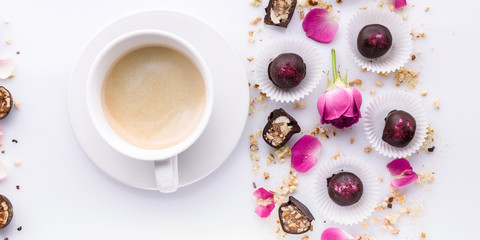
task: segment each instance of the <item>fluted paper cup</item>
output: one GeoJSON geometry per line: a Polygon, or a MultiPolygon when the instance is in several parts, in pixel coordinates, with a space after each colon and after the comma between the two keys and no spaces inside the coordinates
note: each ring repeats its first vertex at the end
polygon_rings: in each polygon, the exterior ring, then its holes
{"type": "Polygon", "coordinates": [[[399,69],[407,63],[412,51],[412,41],[409,28],[401,16],[387,10],[381,9],[370,9],[366,10],[359,10],[351,19],[347,27],[347,31],[348,47],[355,63],[359,66],[373,72],[391,72],[399,69]],[[360,30],[365,26],[372,24],[380,24],[388,28],[392,35],[392,45],[388,52],[385,55],[378,58],[372,59],[367,58],[361,55],[357,48],[357,40],[360,30]]]}
{"type": "Polygon", "coordinates": [[[335,160],[325,160],[319,171],[314,183],[315,195],[320,211],[320,215],[325,217],[339,224],[350,225],[358,223],[367,218],[373,213],[378,201],[379,191],[379,185],[377,177],[371,168],[362,160],[354,158],[343,157],[335,160]],[[350,172],[356,175],[362,181],[363,187],[363,194],[358,202],[349,206],[342,206],[335,204],[328,194],[327,179],[340,172],[350,172]]]}
{"type": "Polygon", "coordinates": [[[412,96],[402,91],[396,91],[383,94],[376,97],[373,100],[367,107],[363,114],[365,126],[364,127],[367,138],[374,150],[375,150],[384,156],[394,158],[407,157],[419,150],[425,140],[427,132],[428,122],[426,113],[422,105],[420,98],[412,96]],[[391,110],[402,110],[409,113],[415,118],[416,124],[416,129],[414,137],[408,145],[402,148],[392,146],[382,140],[382,136],[385,123],[385,119],[391,110]]]}
{"type": "Polygon", "coordinates": [[[287,103],[297,101],[308,95],[319,83],[321,79],[324,79],[325,75],[323,72],[324,69],[321,56],[316,46],[306,40],[297,38],[288,38],[286,39],[277,40],[269,44],[261,51],[254,64],[254,74],[255,80],[258,85],[260,90],[273,100],[287,103]],[[306,66],[306,73],[305,77],[298,86],[288,90],[284,90],[273,84],[268,75],[268,67],[271,61],[282,53],[294,53],[302,57],[306,66]]]}

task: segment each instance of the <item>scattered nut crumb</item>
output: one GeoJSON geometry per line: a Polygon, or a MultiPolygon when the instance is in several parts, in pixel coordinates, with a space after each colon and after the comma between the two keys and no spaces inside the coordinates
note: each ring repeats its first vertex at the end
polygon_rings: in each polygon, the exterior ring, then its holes
{"type": "Polygon", "coordinates": [[[254,43],[255,41],[255,39],[251,37],[248,37],[248,43],[254,43]]]}
{"type": "Polygon", "coordinates": [[[266,172],[264,172],[264,178],[266,179],[270,178],[270,174],[266,172]]]}
{"type": "Polygon", "coordinates": [[[356,139],[352,137],[351,139],[350,137],[350,144],[353,144],[355,140],[356,139]]]}
{"type": "Polygon", "coordinates": [[[354,86],[355,82],[353,81],[351,81],[347,84],[350,86],[354,86]]]}
{"type": "Polygon", "coordinates": [[[261,129],[257,129],[256,134],[257,137],[260,137],[262,133],[262,130],[261,129]]]}
{"type": "Polygon", "coordinates": [[[411,59],[413,62],[416,58],[416,55],[413,54],[411,57],[411,59]]]}
{"type": "Polygon", "coordinates": [[[360,68],[360,72],[364,72],[368,70],[367,69],[365,66],[364,68],[360,68]]]}
{"type": "Polygon", "coordinates": [[[18,109],[20,109],[21,102],[17,101],[14,102],[14,107],[18,109]]]}
{"type": "Polygon", "coordinates": [[[426,7],[424,11],[427,12],[430,10],[430,7],[426,7]]]}
{"type": "Polygon", "coordinates": [[[372,148],[370,147],[365,147],[364,150],[366,153],[370,153],[372,150],[372,148]]]}
{"type": "Polygon", "coordinates": [[[379,182],[383,182],[383,178],[381,177],[377,177],[377,178],[379,182]]]}
{"type": "Polygon", "coordinates": [[[402,19],[405,20],[408,18],[408,14],[406,13],[402,13],[401,16],[402,14],[402,19]]]}
{"type": "Polygon", "coordinates": [[[426,238],[426,234],[422,232],[420,235],[420,238],[417,240],[422,240],[426,238]]]}
{"type": "Polygon", "coordinates": [[[377,74],[380,76],[383,77],[389,77],[389,73],[387,72],[381,72],[377,74]]]}
{"type": "Polygon", "coordinates": [[[249,3],[254,6],[257,7],[261,5],[262,1],[263,0],[249,0],[249,3]]]}
{"type": "Polygon", "coordinates": [[[259,85],[258,84],[254,84],[253,87],[255,89],[259,88],[259,85]]]}
{"type": "Polygon", "coordinates": [[[368,229],[368,224],[365,219],[363,219],[362,224],[363,225],[363,229],[366,229],[364,230],[368,229]]]}
{"type": "Polygon", "coordinates": [[[333,160],[336,160],[343,157],[344,155],[344,154],[340,152],[330,158],[333,160]]]}
{"type": "Polygon", "coordinates": [[[253,188],[255,188],[256,190],[257,186],[255,182],[254,182],[252,182],[253,188]]]}
{"type": "Polygon", "coordinates": [[[278,159],[284,159],[287,155],[291,155],[291,150],[289,146],[287,145],[285,145],[280,148],[275,150],[274,152],[277,156],[278,159]]]}
{"type": "Polygon", "coordinates": [[[437,109],[441,108],[440,107],[439,103],[439,99],[435,99],[433,105],[434,103],[434,107],[437,109]]]}
{"type": "Polygon", "coordinates": [[[294,104],[294,109],[299,109],[297,108],[303,109],[305,108],[307,104],[305,103],[307,102],[297,102],[297,100],[294,104]]]}
{"type": "MultiPolygon", "coordinates": [[[[305,236],[300,240],[308,240],[311,238],[309,236],[305,236]]],[[[336,0],[339,1],[341,2],[341,0],[336,0]]],[[[312,224],[312,226],[313,226],[313,225],[312,224]]]]}
{"type": "Polygon", "coordinates": [[[428,172],[420,171],[422,172],[417,172],[418,176],[417,180],[415,182],[423,186],[425,183],[429,183],[433,182],[435,178],[434,173],[435,172],[428,172]]]}
{"type": "Polygon", "coordinates": [[[381,87],[385,84],[379,80],[376,80],[375,84],[377,85],[375,86],[381,87]]]}
{"type": "Polygon", "coordinates": [[[262,20],[262,17],[258,16],[256,16],[256,17],[250,20],[249,23],[252,25],[258,25],[256,24],[262,20]]]}
{"type": "Polygon", "coordinates": [[[355,84],[360,85],[362,85],[362,80],[358,79],[355,79],[355,84]]]}
{"type": "Polygon", "coordinates": [[[434,152],[434,151],[436,147],[434,146],[431,147],[426,150],[429,152],[434,152]]]}
{"type": "Polygon", "coordinates": [[[14,40],[8,39],[4,42],[8,45],[11,45],[13,41],[14,40]]]}
{"type": "Polygon", "coordinates": [[[373,95],[377,92],[376,91],[375,89],[371,89],[370,92],[371,95],[373,95]]]}
{"type": "Polygon", "coordinates": [[[335,1],[339,4],[342,3],[342,0],[337,0],[335,1]]]}
{"type": "Polygon", "coordinates": [[[15,160],[13,164],[14,164],[14,166],[18,167],[21,163],[21,161],[17,160],[15,160]]]}
{"type": "Polygon", "coordinates": [[[301,10],[300,13],[300,19],[304,19],[305,18],[305,14],[304,10],[301,10]]]}
{"type": "Polygon", "coordinates": [[[395,71],[394,76],[393,78],[396,84],[396,86],[400,86],[402,83],[406,83],[407,87],[411,88],[415,88],[417,83],[418,83],[418,77],[419,71],[413,71],[413,70],[403,67],[398,70],[395,71]]]}
{"type": "Polygon", "coordinates": [[[428,92],[427,94],[427,91],[422,91],[421,90],[420,95],[424,97],[427,96],[428,92]]]}

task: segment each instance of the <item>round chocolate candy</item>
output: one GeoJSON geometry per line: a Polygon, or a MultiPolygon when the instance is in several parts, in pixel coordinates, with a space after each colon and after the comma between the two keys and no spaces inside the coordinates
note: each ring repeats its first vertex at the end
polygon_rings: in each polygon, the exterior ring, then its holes
{"type": "Polygon", "coordinates": [[[13,207],[11,203],[8,198],[0,194],[0,229],[3,228],[4,228],[9,224],[12,219],[13,215],[13,207]]]}
{"type": "Polygon", "coordinates": [[[374,59],[382,56],[386,54],[392,45],[392,36],[388,28],[382,25],[378,24],[370,24],[372,25],[367,25],[361,29],[358,35],[357,40],[357,48],[361,55],[367,58],[374,59]]]}
{"type": "Polygon", "coordinates": [[[330,198],[337,204],[341,206],[349,206],[357,203],[360,199],[363,193],[363,185],[361,180],[354,174],[350,172],[340,172],[327,179],[327,183],[328,191],[330,198]]]}
{"type": "Polygon", "coordinates": [[[278,87],[286,90],[290,89],[299,85],[306,75],[306,65],[303,60],[299,55],[292,53],[283,53],[278,56],[270,63],[268,67],[268,71],[269,79],[278,87]]]}
{"type": "Polygon", "coordinates": [[[2,119],[6,117],[9,113],[13,105],[13,99],[10,92],[4,87],[2,86],[0,86],[0,119],[2,119]]]}
{"type": "Polygon", "coordinates": [[[385,125],[382,136],[382,140],[392,146],[397,147],[404,147],[408,145],[414,137],[416,129],[416,123],[415,119],[412,115],[407,112],[400,110],[394,110],[389,113],[385,119],[385,125]]]}

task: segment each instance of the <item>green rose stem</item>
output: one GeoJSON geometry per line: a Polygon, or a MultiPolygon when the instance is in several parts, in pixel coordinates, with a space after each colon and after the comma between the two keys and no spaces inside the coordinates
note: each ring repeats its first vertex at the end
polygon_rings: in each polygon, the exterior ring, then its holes
{"type": "Polygon", "coordinates": [[[333,78],[333,82],[335,83],[337,79],[337,73],[336,64],[336,60],[335,49],[331,49],[332,59],[332,65],[333,73],[332,71],[333,78]]]}

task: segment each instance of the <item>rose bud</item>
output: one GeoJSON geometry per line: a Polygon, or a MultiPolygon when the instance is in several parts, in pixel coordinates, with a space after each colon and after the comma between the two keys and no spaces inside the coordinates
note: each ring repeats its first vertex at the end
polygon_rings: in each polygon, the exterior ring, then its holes
{"type": "Polygon", "coordinates": [[[323,95],[318,99],[317,106],[321,119],[321,124],[331,124],[337,128],[342,129],[346,127],[349,127],[358,122],[361,117],[360,109],[362,102],[362,97],[360,92],[356,89],[352,87],[348,87],[346,76],[342,79],[339,73],[337,73],[336,64],[335,50],[332,49],[333,84],[327,76],[328,84],[327,89],[323,95]]]}

